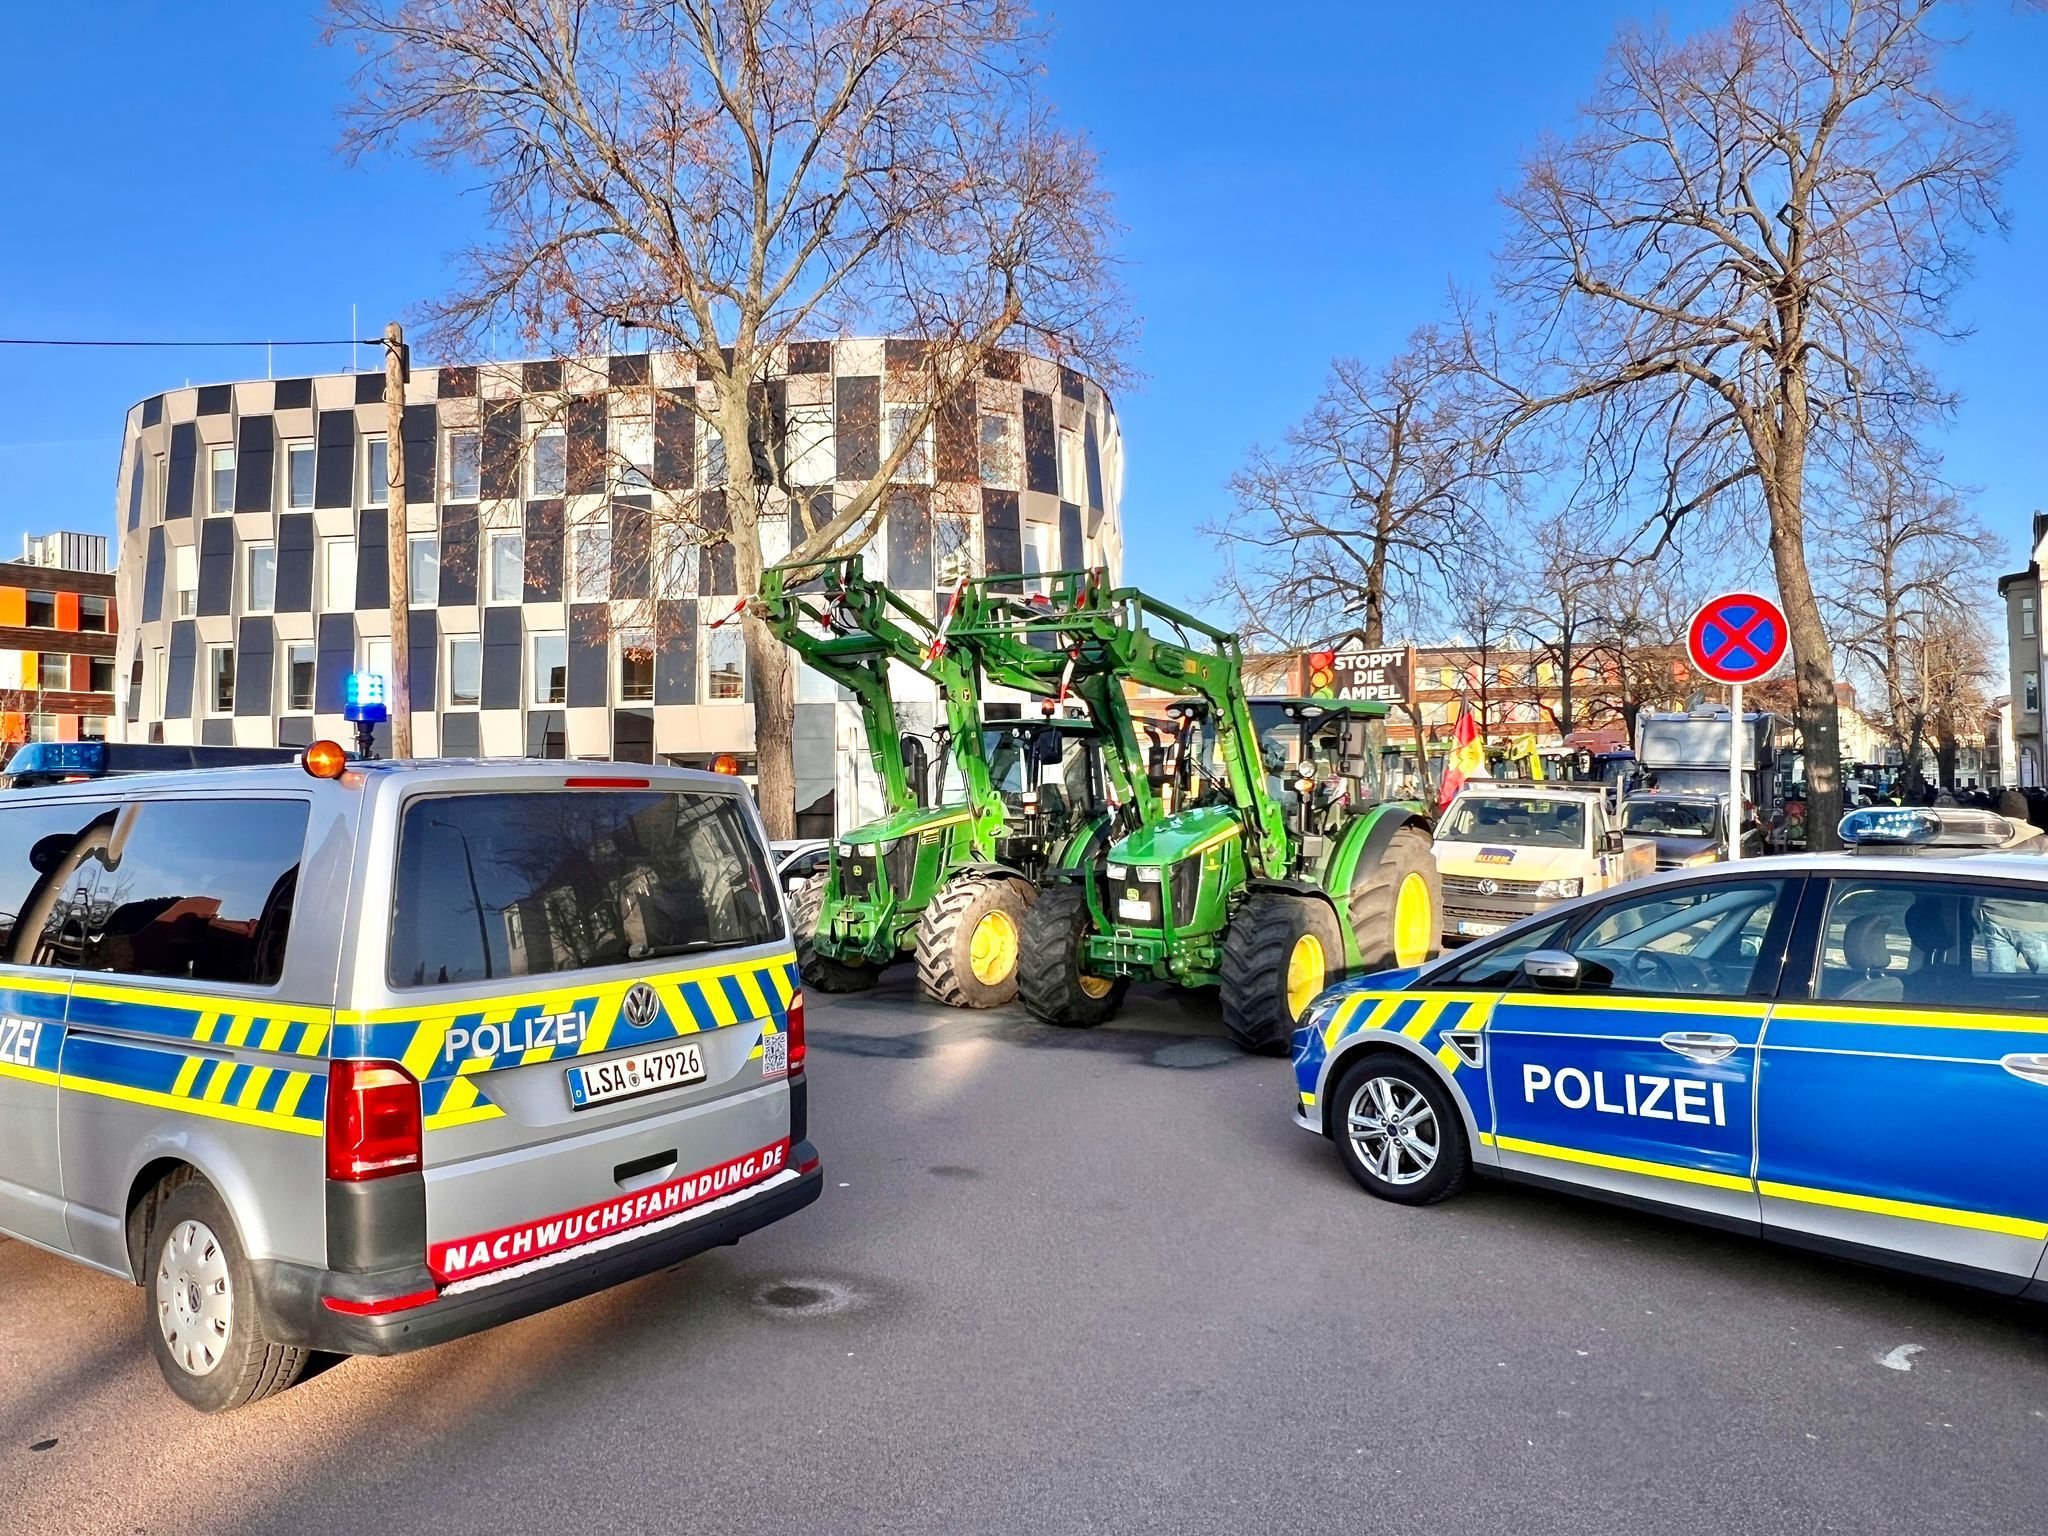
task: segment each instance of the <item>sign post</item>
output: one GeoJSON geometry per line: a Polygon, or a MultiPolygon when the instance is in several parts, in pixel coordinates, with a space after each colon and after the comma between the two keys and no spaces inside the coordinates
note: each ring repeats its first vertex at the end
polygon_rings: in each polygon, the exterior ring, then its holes
{"type": "Polygon", "coordinates": [[[1711,598],[1694,615],[1688,629],[1688,656],[1704,677],[1730,687],[1728,858],[1734,862],[1742,857],[1743,781],[1743,686],[1768,676],[1785,657],[1789,635],[1784,613],[1774,602],[1753,593],[1737,591],[1711,598]]]}

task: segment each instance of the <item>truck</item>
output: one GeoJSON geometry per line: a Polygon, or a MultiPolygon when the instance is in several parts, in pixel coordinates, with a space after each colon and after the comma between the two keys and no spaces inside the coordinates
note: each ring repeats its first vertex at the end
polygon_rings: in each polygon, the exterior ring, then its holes
{"type": "Polygon", "coordinates": [[[1655,851],[1648,843],[1625,841],[1616,814],[1616,797],[1611,784],[1481,780],[1466,783],[1436,822],[1433,847],[1444,898],[1443,938],[1447,944],[1487,936],[1516,921],[1581,895],[1611,887],[1652,871],[1655,851]]]}
{"type": "MultiPolygon", "coordinates": [[[[1735,743],[1740,752],[1744,805],[1731,813],[1739,816],[1746,847],[1761,847],[1760,834],[1753,830],[1778,823],[1785,806],[1777,747],[1778,717],[1770,712],[1745,712],[1738,727],[1731,724],[1729,709],[1722,707],[1679,713],[1644,712],[1637,721],[1637,754],[1639,778],[1623,809],[1623,822],[1636,822],[1632,830],[1649,837],[1654,826],[1670,826],[1704,815],[1707,803],[1720,805],[1718,857],[1726,856],[1732,730],[1740,730],[1735,743]]],[[[1668,862],[1681,850],[1668,846],[1662,855],[1668,862]]],[[[1686,854],[1683,862],[1702,862],[1696,854],[1686,854]]]]}

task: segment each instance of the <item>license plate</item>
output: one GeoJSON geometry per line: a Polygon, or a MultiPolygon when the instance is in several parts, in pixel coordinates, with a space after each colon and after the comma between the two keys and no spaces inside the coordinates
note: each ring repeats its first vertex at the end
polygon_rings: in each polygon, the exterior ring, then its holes
{"type": "Polygon", "coordinates": [[[1134,900],[1122,897],[1118,902],[1118,914],[1120,918],[1144,921],[1148,921],[1152,914],[1151,904],[1144,900],[1134,900]]]}
{"type": "Polygon", "coordinates": [[[569,1067],[565,1074],[573,1109],[578,1109],[703,1080],[706,1074],[699,1045],[693,1042],[635,1053],[588,1066],[569,1067]]]}
{"type": "Polygon", "coordinates": [[[1457,925],[1457,930],[1460,934],[1472,936],[1485,936],[1499,932],[1505,925],[1501,923],[1480,921],[1460,920],[1457,925]]]}

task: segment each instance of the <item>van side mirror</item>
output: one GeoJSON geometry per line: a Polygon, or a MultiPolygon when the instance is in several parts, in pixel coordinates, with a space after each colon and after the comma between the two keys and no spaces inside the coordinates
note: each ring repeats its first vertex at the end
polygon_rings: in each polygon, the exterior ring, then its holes
{"type": "Polygon", "coordinates": [[[1563,991],[1576,990],[1581,980],[1581,966],[1577,958],[1561,950],[1539,949],[1524,956],[1521,965],[1522,974],[1536,987],[1546,990],[1563,991]]]}
{"type": "Polygon", "coordinates": [[[1605,832],[1604,851],[1613,854],[1618,854],[1624,852],[1626,847],[1624,831],[1618,828],[1610,828],[1605,832]]]}

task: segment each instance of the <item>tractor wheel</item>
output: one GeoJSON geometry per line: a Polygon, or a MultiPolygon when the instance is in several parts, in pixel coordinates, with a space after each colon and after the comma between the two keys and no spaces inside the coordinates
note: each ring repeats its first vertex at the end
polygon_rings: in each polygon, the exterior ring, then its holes
{"type": "Polygon", "coordinates": [[[821,872],[802,883],[789,900],[789,914],[803,984],[823,993],[848,993],[866,990],[875,985],[880,969],[870,964],[845,962],[816,952],[814,941],[820,911],[825,895],[827,875],[821,872]]]}
{"type": "Polygon", "coordinates": [[[1130,979],[1090,976],[1080,967],[1086,939],[1093,929],[1084,888],[1068,883],[1043,889],[1024,922],[1018,994],[1031,1013],[1042,1022],[1069,1027],[1092,1027],[1107,1021],[1121,1009],[1130,979]]]}
{"type": "Polygon", "coordinates": [[[1012,1001],[1018,993],[1018,962],[1023,928],[1035,891],[1021,879],[967,875],[956,878],[943,887],[927,907],[918,926],[916,953],[920,990],[930,999],[953,1007],[992,1008],[1012,1001]]]}
{"type": "Polygon", "coordinates": [[[1397,831],[1374,866],[1361,865],[1354,875],[1350,897],[1352,918],[1364,972],[1419,965],[1440,951],[1443,911],[1440,880],[1428,835],[1416,827],[1397,831]]]}
{"type": "Polygon", "coordinates": [[[1234,1041],[1245,1051],[1276,1055],[1289,1049],[1294,1028],[1313,999],[1345,969],[1342,934],[1334,911],[1321,899],[1275,891],[1251,893],[1231,919],[1225,941],[1221,978],[1222,1018],[1234,1041]]]}

